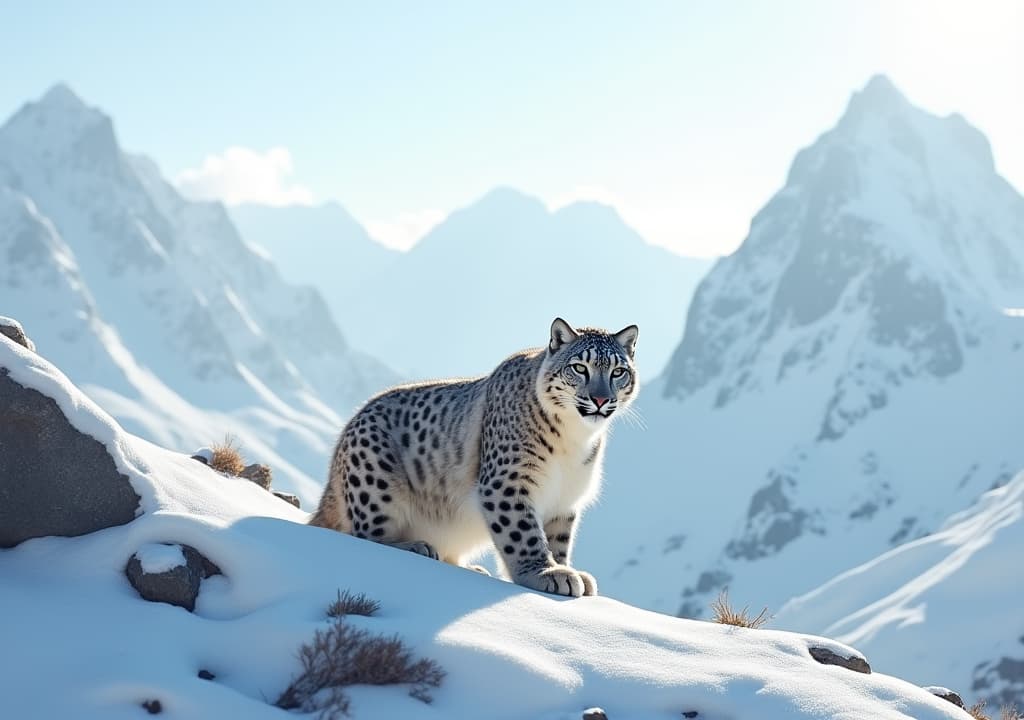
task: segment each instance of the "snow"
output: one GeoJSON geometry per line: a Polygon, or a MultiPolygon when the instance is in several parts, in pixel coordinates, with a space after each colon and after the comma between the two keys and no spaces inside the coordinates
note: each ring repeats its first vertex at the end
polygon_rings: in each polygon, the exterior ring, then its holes
{"type": "Polygon", "coordinates": [[[135,554],[139,560],[143,572],[149,574],[157,574],[167,572],[177,567],[184,566],[186,562],[182,549],[179,545],[160,543],[149,543],[141,546],[135,554]]]}
{"type": "Polygon", "coordinates": [[[807,648],[823,645],[844,656],[857,652],[836,642],[800,633],[746,629],[678,619],[634,608],[608,598],[559,599],[412,554],[302,524],[305,515],[245,480],[222,477],[197,461],[126,434],[49,363],[10,343],[1,343],[0,363],[19,381],[53,396],[77,427],[102,441],[137,488],[147,488],[146,513],[131,523],[77,538],[37,538],[0,553],[0,633],[9,662],[0,677],[5,712],[13,717],[139,718],[143,701],[158,699],[169,718],[282,718],[282,711],[269,705],[297,672],[296,649],[326,623],[325,610],[340,588],[365,593],[382,604],[377,616],[349,618],[353,625],[386,635],[397,634],[421,656],[435,659],[448,674],[430,706],[409,698],[404,688],[357,687],[350,690],[354,717],[574,719],[587,707],[601,706],[612,720],[669,719],[694,710],[708,720],[807,718],[953,720],[963,713],[924,689],[883,674],[864,675],[812,661],[807,648]],[[174,606],[141,600],[123,574],[128,557],[140,550],[158,566],[168,552],[151,548],[154,543],[190,544],[224,571],[203,582],[194,614],[174,606]],[[200,669],[215,673],[212,681],[197,678],[200,669]]]}
{"type": "Polygon", "coordinates": [[[951,516],[935,533],[898,547],[841,574],[811,592],[789,601],[774,617],[773,627],[810,629],[862,647],[868,655],[886,658],[886,662],[918,682],[938,679],[964,689],[970,687],[977,658],[1019,653],[1016,639],[1023,628],[1020,597],[1024,597],[1024,576],[1019,571],[1021,549],[1024,545],[1024,472],[1005,485],[987,492],[969,509],[951,516]],[[949,653],[927,651],[942,628],[956,628],[956,643],[949,653]]]}
{"type": "Polygon", "coordinates": [[[192,457],[202,458],[206,463],[208,465],[212,463],[214,455],[214,451],[208,447],[202,447],[192,453],[192,457]]]}

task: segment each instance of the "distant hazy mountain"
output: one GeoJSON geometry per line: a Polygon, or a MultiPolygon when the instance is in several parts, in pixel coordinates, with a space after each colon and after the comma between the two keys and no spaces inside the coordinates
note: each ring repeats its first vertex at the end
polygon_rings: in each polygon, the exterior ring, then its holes
{"type": "MultiPolygon", "coordinates": [[[[986,138],[957,115],[938,118],[911,106],[887,79],[879,77],[855,94],[839,123],[796,157],[785,185],[753,219],[750,234],[736,254],[719,261],[699,286],[687,318],[685,334],[663,376],[648,386],[637,402],[649,429],[621,427],[610,444],[605,497],[583,522],[579,565],[597,573],[605,593],[667,612],[698,617],[724,585],[736,602],[773,608],[898,545],[938,531],[950,515],[970,507],[984,491],[1005,483],[1024,465],[1024,318],[1006,315],[1004,307],[1024,307],[1024,199],[996,173],[986,138]]],[[[958,652],[957,629],[931,622],[926,609],[921,618],[937,637],[929,652],[958,652]]],[[[842,590],[851,606],[865,606],[875,589],[847,583],[842,590]]],[[[977,574],[1011,572],[991,556],[977,555],[977,574]]],[[[912,667],[893,666],[876,654],[871,662],[884,670],[920,680],[912,667]]],[[[1016,572],[1005,598],[1024,596],[1024,574],[1016,572]]],[[[1024,635],[1024,615],[1017,613],[1015,625],[999,629],[1009,638],[1024,635]]],[[[958,660],[969,669],[998,657],[973,654],[958,660]]]]}
{"type": "Polygon", "coordinates": [[[338,317],[345,318],[352,310],[349,304],[353,287],[371,276],[375,277],[402,255],[372,239],[364,228],[338,203],[330,202],[314,207],[298,206],[276,207],[249,204],[230,208],[230,214],[241,235],[250,243],[268,252],[287,281],[316,286],[338,317]]]}
{"type": "Polygon", "coordinates": [[[276,260],[294,269],[293,279],[316,285],[328,298],[345,331],[371,353],[413,378],[487,373],[512,351],[544,344],[551,319],[560,315],[578,325],[600,325],[615,329],[637,322],[641,328],[640,368],[652,378],[665,364],[678,338],[684,313],[697,282],[710,262],[685,258],[648,244],[609,207],[595,203],[578,203],[552,213],[536,198],[504,187],[453,213],[407,253],[370,252],[366,234],[338,205],[319,208],[240,208],[236,214],[247,239],[267,247],[276,260]]]}
{"type": "Polygon", "coordinates": [[[110,117],[86,105],[65,86],[56,86],[39,101],[25,105],[0,130],[0,229],[0,246],[8,249],[0,283],[0,303],[5,315],[21,320],[41,353],[59,364],[135,432],[186,451],[218,440],[228,431],[241,437],[254,459],[266,459],[306,501],[313,497],[326,470],[326,456],[342,417],[367,395],[396,378],[386,367],[350,349],[317,291],[284,283],[271,263],[243,242],[220,204],[187,202],[163,179],[151,161],[126,155],[118,146],[110,117]]]}

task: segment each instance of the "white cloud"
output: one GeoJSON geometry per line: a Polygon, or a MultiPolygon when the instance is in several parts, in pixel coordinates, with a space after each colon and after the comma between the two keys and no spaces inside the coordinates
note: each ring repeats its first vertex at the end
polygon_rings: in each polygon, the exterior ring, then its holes
{"type": "Polygon", "coordinates": [[[313,194],[309,189],[294,183],[290,178],[293,172],[292,156],[289,150],[283,147],[274,147],[263,153],[247,148],[234,146],[228,148],[221,154],[207,156],[198,169],[186,169],[175,178],[175,183],[181,193],[190,199],[205,200],[219,200],[228,205],[252,203],[276,206],[313,204],[313,194]]]}
{"type": "Polygon", "coordinates": [[[408,250],[446,217],[446,213],[436,209],[426,209],[417,211],[402,212],[394,218],[375,221],[369,221],[365,223],[366,230],[375,240],[389,247],[401,250],[408,250]]]}

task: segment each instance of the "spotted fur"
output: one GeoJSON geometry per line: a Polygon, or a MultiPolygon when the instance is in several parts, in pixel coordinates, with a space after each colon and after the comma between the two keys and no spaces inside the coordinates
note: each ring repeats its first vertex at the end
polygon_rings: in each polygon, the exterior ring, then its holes
{"type": "Polygon", "coordinates": [[[609,418],[628,405],[638,390],[634,362],[637,327],[632,325],[615,334],[589,328],[576,330],[560,318],[552,323],[548,347],[512,354],[489,375],[475,379],[444,380],[396,387],[371,399],[346,425],[336,446],[325,491],[311,523],[460,565],[493,545],[507,575],[522,586],[573,597],[598,594],[593,576],[571,567],[572,547],[580,514],[597,494],[609,418]]]}

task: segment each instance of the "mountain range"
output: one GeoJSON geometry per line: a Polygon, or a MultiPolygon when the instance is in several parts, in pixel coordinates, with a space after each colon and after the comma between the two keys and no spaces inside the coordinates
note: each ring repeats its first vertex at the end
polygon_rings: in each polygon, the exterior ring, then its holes
{"type": "Polygon", "coordinates": [[[496,188],[468,206],[454,212],[405,253],[389,250],[375,242],[345,210],[335,203],[309,208],[236,207],[230,211],[242,234],[251,243],[265,247],[290,280],[314,286],[324,295],[347,336],[359,340],[360,346],[410,378],[470,376],[488,373],[511,352],[545,344],[551,320],[560,315],[577,325],[597,325],[615,329],[638,323],[641,329],[641,369],[652,377],[665,365],[682,329],[677,319],[683,317],[696,284],[711,262],[683,257],[645,242],[609,205],[581,201],[552,212],[538,199],[510,188],[496,188]]]}
{"type": "Polygon", "coordinates": [[[43,353],[67,367],[70,375],[132,431],[165,445],[187,451],[234,436],[254,459],[270,463],[288,488],[309,502],[317,496],[325,458],[344,417],[371,393],[398,378],[387,366],[350,347],[316,290],[285,283],[272,263],[241,239],[222,205],[186,201],[161,176],[154,162],[121,150],[110,117],[86,104],[64,85],[57,85],[36,102],[26,104],[0,128],[0,255],[6,259],[0,278],[0,308],[23,322],[43,353]]]}
{"type": "Polygon", "coordinates": [[[702,275],[706,265],[648,245],[607,206],[582,202],[555,211],[515,189],[499,188],[448,217],[406,254],[382,248],[338,203],[314,208],[235,208],[184,199],[150,160],[121,150],[110,118],[61,85],[19,110],[0,130],[0,314],[19,319],[39,350],[131,433],[185,453],[234,434],[251,458],[273,466],[276,487],[297,492],[307,508],[316,500],[336,431],[357,403],[399,378],[485,373],[510,351],[543,343],[554,314],[578,324],[640,325],[641,425],[620,424],[609,445],[604,495],[583,520],[576,562],[599,577],[603,593],[664,613],[699,618],[724,587],[737,605],[769,606],[775,628],[830,634],[871,654],[875,668],[925,684],[946,683],[997,703],[1024,700],[1024,576],[1018,570],[1024,512],[1024,442],[1024,312],[1024,198],[998,175],[986,138],[958,114],[940,118],[915,107],[883,76],[855,94],[837,124],[796,156],[784,185],[755,217],[743,246],[702,275]]]}

